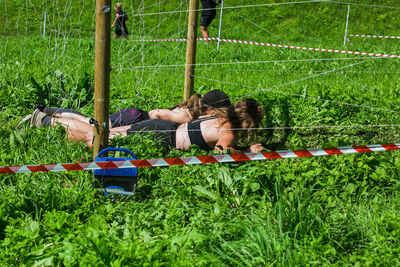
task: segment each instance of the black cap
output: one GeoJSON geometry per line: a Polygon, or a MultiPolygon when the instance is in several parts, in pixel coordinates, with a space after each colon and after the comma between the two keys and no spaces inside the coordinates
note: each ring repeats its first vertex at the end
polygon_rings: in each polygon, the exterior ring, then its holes
{"type": "Polygon", "coordinates": [[[229,98],[223,91],[219,90],[213,90],[208,92],[202,96],[202,103],[205,105],[210,106],[214,108],[218,108],[230,106],[230,100],[229,98]]]}

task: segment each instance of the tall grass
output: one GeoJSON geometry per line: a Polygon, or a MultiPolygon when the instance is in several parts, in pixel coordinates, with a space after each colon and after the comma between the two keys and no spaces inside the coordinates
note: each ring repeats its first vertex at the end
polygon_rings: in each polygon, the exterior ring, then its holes
{"type": "MultiPolygon", "coordinates": [[[[397,151],[378,153],[241,163],[140,169],[136,196],[123,198],[106,198],[93,189],[93,175],[88,172],[43,173],[0,176],[0,262],[6,266],[23,265],[46,266],[56,265],[137,266],[193,265],[252,266],[366,265],[398,265],[400,217],[399,184],[400,163],[397,151]]],[[[36,1],[2,1],[1,5],[0,70],[0,137],[0,165],[7,165],[90,161],[93,155],[83,144],[69,143],[61,127],[36,129],[25,125],[16,127],[20,119],[31,112],[35,103],[79,110],[92,116],[93,105],[94,1],[56,1],[44,3],[36,1]],[[43,39],[43,10],[53,15],[48,20],[49,32],[43,39]]],[[[266,110],[263,127],[334,126],[381,124],[399,124],[398,60],[222,43],[218,52],[214,43],[208,46],[198,43],[195,91],[200,94],[213,89],[222,89],[236,101],[245,95],[256,98],[266,110]],[[244,64],[244,62],[271,61],[262,63],[244,64]],[[339,68],[344,69],[321,74],[339,68]]],[[[182,37],[186,28],[186,13],[166,14],[140,17],[134,16],[141,6],[134,1],[126,1],[122,4],[131,17],[129,40],[112,40],[111,112],[123,107],[156,108],[169,108],[182,99],[184,72],[184,65],[185,43],[135,43],[132,39],[182,37]],[[155,69],[145,66],[174,65],[155,69]],[[157,26],[164,18],[167,22],[157,26]]],[[[347,5],[323,2],[224,10],[222,38],[324,48],[399,54],[400,48],[398,40],[351,39],[353,46],[342,47],[347,5]]],[[[270,150],[399,142],[398,127],[369,127],[342,128],[281,128],[257,131],[254,138],[239,143],[243,146],[262,141],[270,150]]],[[[349,33],[399,35],[398,10],[351,5],[349,33]]],[[[139,159],[207,154],[197,148],[187,151],[165,151],[154,145],[153,140],[139,137],[112,140],[111,146],[130,148],[139,159]]],[[[167,1],[143,10],[147,13],[176,10],[177,1],[167,1]]],[[[352,1],[362,4],[398,6],[395,0],[379,1],[352,1]]],[[[273,3],[271,1],[238,1],[225,2],[226,6],[273,3]]],[[[218,27],[217,18],[210,26],[211,37],[216,35],[218,27]]]]}

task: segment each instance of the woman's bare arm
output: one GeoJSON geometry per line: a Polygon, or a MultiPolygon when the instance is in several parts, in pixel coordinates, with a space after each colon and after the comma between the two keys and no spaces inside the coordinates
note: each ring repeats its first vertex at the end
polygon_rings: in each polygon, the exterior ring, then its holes
{"type": "Polygon", "coordinates": [[[234,145],[236,140],[235,136],[232,130],[229,130],[232,128],[230,122],[225,122],[220,129],[220,135],[218,140],[215,146],[214,151],[221,154],[226,150],[228,150],[235,154],[240,152],[233,148],[234,145]]]}
{"type": "Polygon", "coordinates": [[[238,154],[248,152],[260,152],[265,148],[260,144],[255,144],[251,146],[245,151],[240,150],[233,148],[236,142],[236,138],[232,130],[228,130],[232,128],[231,123],[227,122],[221,128],[221,130],[220,137],[215,146],[214,152],[215,151],[221,154],[225,151],[227,150],[228,151],[232,154],[238,154]]]}
{"type": "Polygon", "coordinates": [[[183,123],[189,122],[193,119],[189,113],[190,112],[188,112],[184,110],[177,110],[159,109],[155,109],[157,110],[153,110],[149,111],[149,117],[152,119],[158,119],[170,121],[176,123],[182,124],[183,123]]]}
{"type": "Polygon", "coordinates": [[[119,16],[119,15],[117,12],[116,15],[114,22],[113,21],[112,26],[113,28],[115,24],[119,16]]]}

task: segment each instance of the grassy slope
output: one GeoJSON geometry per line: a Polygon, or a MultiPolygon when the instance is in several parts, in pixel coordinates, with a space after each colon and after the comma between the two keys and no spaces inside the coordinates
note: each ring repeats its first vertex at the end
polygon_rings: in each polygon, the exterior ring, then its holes
{"type": "MultiPolygon", "coordinates": [[[[398,264],[400,218],[398,152],[238,164],[177,167],[140,170],[137,196],[130,199],[111,201],[98,196],[91,188],[91,173],[34,174],[2,177],[0,184],[0,261],[8,265],[40,263],[74,265],[78,264],[130,265],[200,264],[249,265],[398,264]]],[[[30,111],[35,102],[77,109],[90,115],[93,109],[93,1],[72,1],[70,6],[62,1],[57,1],[59,9],[54,9],[54,2],[45,5],[1,1],[0,24],[5,26],[0,41],[1,58],[0,101],[2,107],[0,134],[3,141],[0,146],[0,165],[75,162],[84,156],[88,150],[81,144],[68,143],[61,128],[46,129],[14,128],[19,119],[30,111]],[[42,31],[39,23],[45,10],[50,14],[46,40],[40,38],[42,31]],[[10,13],[19,5],[19,13],[10,13]]],[[[196,90],[201,93],[211,89],[223,89],[234,98],[249,94],[259,100],[266,110],[265,126],[299,126],[377,124],[397,124],[399,115],[393,113],[336,104],[285,95],[289,93],[343,102],[398,110],[398,60],[377,59],[337,72],[275,88],[275,93],[265,89],[360,61],[279,62],[262,64],[198,65],[196,73],[196,90]],[[205,80],[199,77],[222,81],[226,83],[205,80]]],[[[390,53],[400,50],[397,40],[352,39],[353,46],[342,47],[346,6],[328,3],[287,5],[253,9],[225,10],[222,37],[311,47],[390,53]]],[[[139,66],[184,64],[184,45],[174,43],[136,43],[118,40],[112,42],[112,60],[111,109],[133,106],[149,109],[156,107],[168,107],[180,100],[183,83],[183,67],[156,71],[125,69],[139,66]]],[[[347,128],[341,129],[302,129],[286,132],[280,130],[259,132],[256,138],[280,149],[395,142],[400,139],[397,128],[347,128]]],[[[344,55],[239,45],[223,45],[218,53],[214,44],[207,46],[199,43],[197,57],[197,63],[260,61],[349,57],[344,55]]],[[[349,33],[399,35],[398,10],[352,6],[349,33]]],[[[186,27],[184,14],[149,16],[140,20],[132,14],[130,24],[131,39],[146,38],[183,37],[186,27]],[[165,24],[148,34],[164,18],[165,24]]],[[[163,152],[146,140],[137,138],[113,141],[113,145],[131,148],[139,158],[155,158],[165,156],[187,156],[205,153],[195,149],[189,152],[163,152]]],[[[145,9],[147,13],[176,9],[176,1],[168,1],[163,4],[145,9]]],[[[225,5],[242,5],[262,3],[267,1],[231,1],[225,5]]],[[[358,1],[357,2],[395,6],[397,1],[358,1]]],[[[136,2],[124,1],[127,12],[139,9],[136,2]]],[[[216,19],[210,27],[211,36],[216,35],[218,23],[216,19]]]]}

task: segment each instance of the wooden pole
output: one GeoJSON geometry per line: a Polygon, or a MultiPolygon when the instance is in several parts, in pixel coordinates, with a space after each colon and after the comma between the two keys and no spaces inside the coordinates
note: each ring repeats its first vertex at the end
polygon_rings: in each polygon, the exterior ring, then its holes
{"type": "Polygon", "coordinates": [[[95,79],[94,83],[95,87],[94,100],[94,118],[99,123],[94,126],[94,133],[93,156],[96,157],[100,151],[108,146],[109,124],[109,112],[110,78],[110,51],[111,39],[110,35],[111,31],[111,0],[96,0],[96,17],[95,40],[95,79]]]}
{"type": "Polygon", "coordinates": [[[184,96],[184,100],[186,100],[193,94],[194,80],[195,68],[196,48],[198,12],[199,2],[198,0],[190,0],[189,5],[188,29],[187,43],[186,52],[186,62],[185,73],[184,96]]]}

